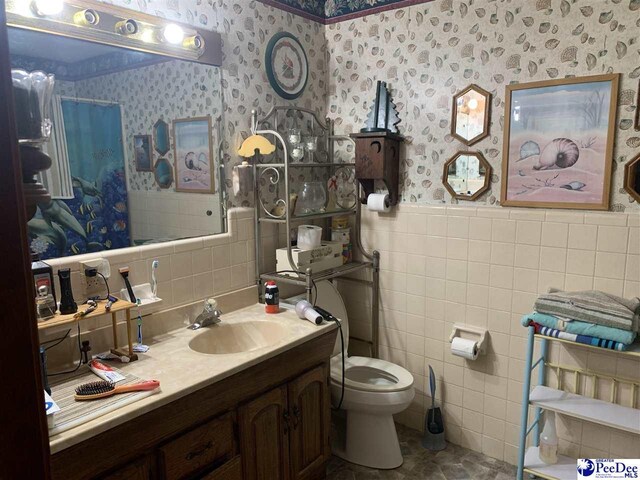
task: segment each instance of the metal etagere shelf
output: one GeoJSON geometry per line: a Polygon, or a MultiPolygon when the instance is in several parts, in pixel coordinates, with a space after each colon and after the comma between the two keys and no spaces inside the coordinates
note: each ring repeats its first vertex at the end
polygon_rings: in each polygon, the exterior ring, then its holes
{"type": "Polygon", "coordinates": [[[640,413],[637,392],[640,388],[640,382],[636,379],[624,378],[565,365],[555,364],[549,361],[548,348],[550,342],[559,342],[568,347],[616,355],[621,357],[638,358],[640,354],[640,348],[637,344],[629,351],[606,350],[600,347],[576,343],[553,337],[536,334],[534,327],[530,326],[528,331],[519,440],[518,467],[516,480],[523,480],[528,477],[549,480],[572,480],[576,478],[576,459],[558,454],[558,462],[552,465],[546,464],[539,457],[539,441],[541,432],[542,410],[548,410],[566,416],[627,432],[640,436],[640,413]],[[620,384],[627,386],[631,393],[628,400],[628,405],[621,405],[617,403],[620,384]],[[605,382],[609,385],[610,393],[609,401],[604,401],[597,398],[600,383],[605,382]],[[555,372],[557,385],[553,388],[547,385],[547,370],[555,372]],[[532,390],[532,374],[538,368],[538,383],[532,390]],[[539,341],[539,356],[534,360],[534,348],[535,340],[539,341]],[[565,376],[573,380],[573,393],[566,383],[570,383],[563,380],[565,376]],[[534,408],[533,418],[530,423],[529,408],[534,408]],[[527,449],[527,438],[532,432],[531,444],[527,449]],[[586,388],[588,380],[591,388],[586,388]]]}
{"type": "Polygon", "coordinates": [[[371,307],[372,329],[372,341],[357,339],[370,345],[372,357],[378,357],[379,287],[379,274],[380,256],[378,251],[366,252],[361,243],[361,217],[360,186],[354,178],[352,198],[348,204],[339,204],[335,210],[296,215],[291,204],[293,189],[290,181],[292,172],[307,171],[311,169],[321,169],[335,173],[342,172],[349,177],[355,177],[355,162],[338,162],[335,157],[335,143],[353,143],[352,138],[334,134],[332,120],[321,121],[313,111],[304,108],[285,106],[275,106],[262,118],[258,120],[256,111],[252,111],[252,124],[257,127],[256,133],[273,137],[274,143],[280,146],[265,162],[256,156],[253,165],[255,221],[256,280],[261,293],[264,282],[272,280],[305,288],[307,300],[312,302],[313,288],[315,282],[338,279],[365,284],[372,289],[371,307]],[[303,269],[294,261],[291,244],[287,240],[287,257],[294,271],[261,273],[263,251],[261,229],[263,224],[281,224],[286,228],[287,239],[293,223],[321,220],[325,223],[324,233],[329,232],[330,219],[339,216],[353,216],[352,241],[355,257],[361,258],[332,269],[315,271],[311,268],[303,269]],[[318,144],[322,146],[307,162],[293,161],[288,152],[287,145],[281,136],[288,120],[307,126],[308,133],[318,137],[318,144]],[[266,179],[265,186],[272,187],[273,205],[278,208],[268,208],[263,201],[264,188],[262,179],[266,179]],[[351,277],[355,273],[371,269],[371,280],[351,277]]]}

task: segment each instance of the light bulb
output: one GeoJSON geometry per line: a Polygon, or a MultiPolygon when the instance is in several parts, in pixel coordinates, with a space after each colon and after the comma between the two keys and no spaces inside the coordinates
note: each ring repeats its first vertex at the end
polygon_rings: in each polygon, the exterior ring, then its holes
{"type": "Polygon", "coordinates": [[[474,110],[477,109],[478,105],[478,101],[477,100],[472,98],[469,102],[468,105],[470,110],[474,110]]]}
{"type": "Polygon", "coordinates": [[[175,44],[182,44],[185,34],[184,30],[179,26],[175,24],[168,24],[164,29],[163,34],[164,38],[168,43],[175,44]]]}
{"type": "Polygon", "coordinates": [[[63,0],[34,0],[32,3],[32,7],[37,16],[49,16],[58,14],[63,11],[64,4],[63,0]]]}

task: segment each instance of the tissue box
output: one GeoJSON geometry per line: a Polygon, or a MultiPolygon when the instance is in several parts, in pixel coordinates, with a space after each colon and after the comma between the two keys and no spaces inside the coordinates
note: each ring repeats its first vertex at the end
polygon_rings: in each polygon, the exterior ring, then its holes
{"type": "MultiPolygon", "coordinates": [[[[343,264],[342,255],[343,246],[341,242],[323,241],[320,247],[307,250],[302,250],[296,247],[292,247],[292,255],[293,259],[298,265],[301,271],[311,268],[313,272],[318,272],[338,267],[343,264]]],[[[281,248],[276,250],[277,271],[290,270],[297,270],[289,262],[287,254],[287,248],[281,248]]]]}

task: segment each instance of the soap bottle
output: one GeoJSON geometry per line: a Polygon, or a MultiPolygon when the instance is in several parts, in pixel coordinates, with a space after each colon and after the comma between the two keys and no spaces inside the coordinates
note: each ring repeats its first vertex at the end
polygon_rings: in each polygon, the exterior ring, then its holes
{"type": "Polygon", "coordinates": [[[556,432],[555,417],[555,413],[551,411],[545,411],[544,415],[545,419],[544,428],[540,436],[539,447],[539,456],[542,462],[552,465],[557,463],[558,459],[557,455],[558,447],[558,437],[556,432]]]}

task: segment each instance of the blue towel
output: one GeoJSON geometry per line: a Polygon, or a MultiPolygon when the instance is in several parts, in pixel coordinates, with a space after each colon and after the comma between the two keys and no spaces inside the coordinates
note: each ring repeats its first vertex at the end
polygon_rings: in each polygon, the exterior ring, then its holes
{"type": "Polygon", "coordinates": [[[565,331],[562,331],[548,327],[543,326],[532,321],[530,321],[529,326],[533,325],[535,329],[536,333],[551,337],[562,339],[582,344],[613,350],[623,351],[627,349],[628,345],[613,341],[601,339],[585,335],[572,334],[565,331]]]}
{"type": "Polygon", "coordinates": [[[552,315],[544,314],[535,312],[525,315],[522,319],[523,326],[528,326],[530,320],[543,326],[559,330],[578,335],[585,335],[597,338],[621,343],[627,345],[632,344],[636,337],[636,332],[629,331],[590,323],[577,320],[564,321],[552,315]]]}

